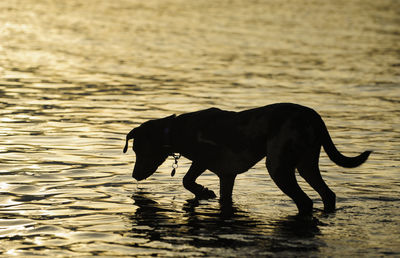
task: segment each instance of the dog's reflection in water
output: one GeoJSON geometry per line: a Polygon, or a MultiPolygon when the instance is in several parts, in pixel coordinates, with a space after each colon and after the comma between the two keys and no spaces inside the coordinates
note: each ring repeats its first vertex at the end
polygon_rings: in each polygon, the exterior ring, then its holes
{"type": "Polygon", "coordinates": [[[137,192],[132,197],[137,208],[134,214],[130,215],[133,237],[139,237],[148,240],[145,244],[156,241],[169,244],[173,246],[180,245],[186,245],[196,248],[202,247],[215,248],[227,247],[226,248],[250,247],[262,250],[268,253],[278,250],[289,250],[293,248],[297,248],[305,251],[318,249],[319,244],[311,241],[319,232],[319,221],[312,217],[307,218],[296,216],[292,216],[270,221],[263,221],[252,218],[250,214],[235,206],[227,207],[220,207],[215,201],[215,207],[211,207],[210,202],[202,203],[195,199],[188,200],[181,209],[162,204],[148,197],[151,193],[137,192]]]}

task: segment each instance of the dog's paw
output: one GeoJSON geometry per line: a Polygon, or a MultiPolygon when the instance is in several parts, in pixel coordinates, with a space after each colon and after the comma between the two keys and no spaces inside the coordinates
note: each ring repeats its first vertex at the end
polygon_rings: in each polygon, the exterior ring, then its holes
{"type": "Polygon", "coordinates": [[[216,194],[211,190],[207,188],[204,187],[198,195],[196,195],[196,198],[199,199],[211,199],[216,198],[216,194]]]}

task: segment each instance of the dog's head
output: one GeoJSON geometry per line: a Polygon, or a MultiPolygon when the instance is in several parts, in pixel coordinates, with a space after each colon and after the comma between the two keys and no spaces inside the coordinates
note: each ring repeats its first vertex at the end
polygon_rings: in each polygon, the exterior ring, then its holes
{"type": "Polygon", "coordinates": [[[132,175],[133,178],[139,181],[147,178],[153,174],[157,169],[166,159],[170,155],[170,150],[166,144],[166,138],[170,127],[175,115],[173,115],[165,118],[152,120],[146,122],[130,131],[126,137],[126,144],[123,151],[125,154],[128,148],[128,143],[130,139],[134,139],[133,149],[136,155],[136,161],[132,175]]]}

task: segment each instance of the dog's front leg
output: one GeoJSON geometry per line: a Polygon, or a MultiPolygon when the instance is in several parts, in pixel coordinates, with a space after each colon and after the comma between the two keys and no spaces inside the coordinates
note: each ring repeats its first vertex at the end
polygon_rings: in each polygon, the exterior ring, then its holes
{"type": "Polygon", "coordinates": [[[219,174],[220,184],[220,202],[222,206],[228,206],[228,207],[232,205],[232,194],[234,183],[236,176],[237,175],[231,174],[221,174],[220,176],[219,174]]]}
{"type": "Polygon", "coordinates": [[[183,180],[183,184],[185,188],[194,194],[197,199],[206,199],[215,198],[216,196],[214,192],[195,182],[195,181],[206,169],[193,162],[187,173],[184,177],[183,180]]]}

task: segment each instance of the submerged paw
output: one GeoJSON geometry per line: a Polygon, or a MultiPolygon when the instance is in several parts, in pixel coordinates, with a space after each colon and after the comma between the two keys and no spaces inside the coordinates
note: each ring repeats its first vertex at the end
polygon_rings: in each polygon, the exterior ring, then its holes
{"type": "Polygon", "coordinates": [[[209,199],[216,198],[216,194],[211,190],[210,190],[207,188],[203,188],[201,192],[195,197],[198,199],[209,199]]]}

